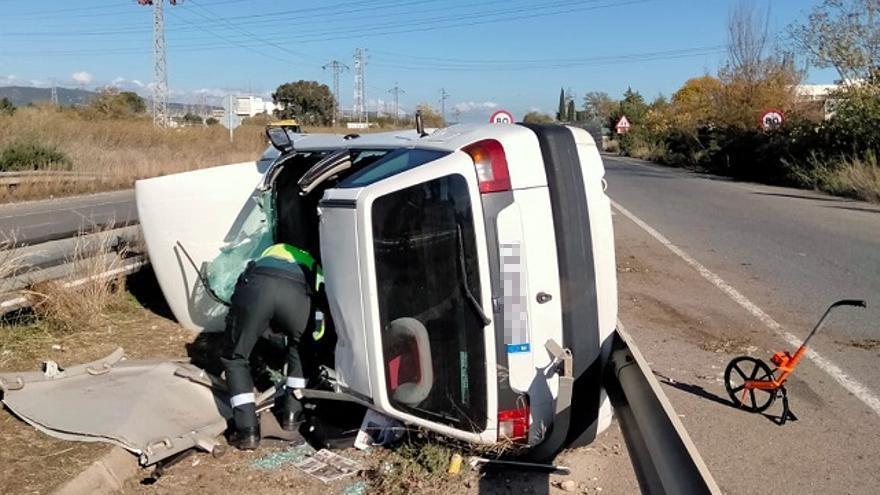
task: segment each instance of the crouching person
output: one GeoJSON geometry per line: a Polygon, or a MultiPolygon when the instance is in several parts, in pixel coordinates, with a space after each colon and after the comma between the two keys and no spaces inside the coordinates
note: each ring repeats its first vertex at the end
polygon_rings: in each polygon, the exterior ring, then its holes
{"type": "Polygon", "coordinates": [[[265,250],[259,258],[249,264],[237,281],[226,320],[222,361],[230,394],[235,430],[230,442],[240,449],[251,450],[259,447],[260,433],[255,407],[254,387],[250,367],[250,356],[259,338],[269,326],[286,335],[288,348],[286,388],[282,403],[281,427],[289,432],[296,429],[302,406],[293,394],[296,389],[305,388],[307,383],[299,350],[300,339],[312,319],[312,289],[322,282],[321,268],[307,252],[287,244],[276,244],[265,250]]]}

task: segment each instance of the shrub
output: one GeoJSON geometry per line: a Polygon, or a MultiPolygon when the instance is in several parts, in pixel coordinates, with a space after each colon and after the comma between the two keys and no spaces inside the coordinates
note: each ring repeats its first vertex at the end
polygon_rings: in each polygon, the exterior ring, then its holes
{"type": "Polygon", "coordinates": [[[49,169],[71,170],[71,162],[65,155],[53,146],[38,143],[30,141],[18,141],[8,144],[0,153],[0,171],[17,171],[49,169]]]}
{"type": "Polygon", "coordinates": [[[16,110],[15,106],[8,98],[4,97],[4,98],[0,99],[0,115],[6,115],[10,116],[14,114],[16,110]]]}

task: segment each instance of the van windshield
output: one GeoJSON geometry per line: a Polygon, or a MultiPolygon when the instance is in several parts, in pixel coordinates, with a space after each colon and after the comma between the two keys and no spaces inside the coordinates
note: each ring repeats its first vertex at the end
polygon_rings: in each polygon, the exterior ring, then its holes
{"type": "Polygon", "coordinates": [[[460,175],[450,175],[399,190],[375,199],[372,209],[372,225],[378,300],[388,395],[396,408],[426,419],[470,431],[483,431],[486,424],[486,362],[483,324],[466,300],[466,287],[473,294],[481,294],[472,207],[466,179],[460,175]],[[397,323],[404,321],[410,326],[401,332],[397,323]]]}

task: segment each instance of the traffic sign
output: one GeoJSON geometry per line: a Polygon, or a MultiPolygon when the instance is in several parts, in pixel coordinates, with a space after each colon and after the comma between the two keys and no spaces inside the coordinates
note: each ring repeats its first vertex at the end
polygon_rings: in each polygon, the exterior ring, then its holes
{"type": "Polygon", "coordinates": [[[774,109],[769,109],[763,113],[760,119],[760,124],[764,130],[773,130],[779,128],[784,122],[784,115],[782,111],[774,109]]]}
{"type": "Polygon", "coordinates": [[[242,121],[241,117],[236,114],[236,97],[232,95],[229,95],[224,98],[224,115],[221,124],[228,129],[233,130],[241,125],[242,121]]]}
{"type": "Polygon", "coordinates": [[[511,113],[505,110],[497,110],[490,116],[489,123],[507,124],[511,124],[515,122],[514,118],[511,113]]]}
{"type": "Polygon", "coordinates": [[[615,127],[618,134],[624,134],[630,131],[631,125],[629,121],[625,115],[623,115],[618,122],[615,127]]]}

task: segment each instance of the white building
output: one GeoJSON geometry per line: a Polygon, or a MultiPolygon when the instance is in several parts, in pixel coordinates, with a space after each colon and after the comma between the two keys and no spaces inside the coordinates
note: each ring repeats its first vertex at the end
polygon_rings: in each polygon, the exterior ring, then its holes
{"type": "Polygon", "coordinates": [[[800,84],[795,87],[795,91],[798,98],[802,101],[823,101],[827,100],[831,93],[839,88],[839,86],[835,84],[800,84]]]}
{"type": "Polygon", "coordinates": [[[270,101],[265,101],[262,97],[250,95],[252,96],[236,96],[235,110],[236,114],[242,117],[252,117],[259,114],[264,113],[272,114],[275,110],[281,107],[270,101]]]}

